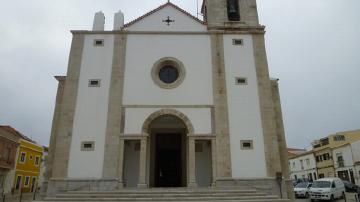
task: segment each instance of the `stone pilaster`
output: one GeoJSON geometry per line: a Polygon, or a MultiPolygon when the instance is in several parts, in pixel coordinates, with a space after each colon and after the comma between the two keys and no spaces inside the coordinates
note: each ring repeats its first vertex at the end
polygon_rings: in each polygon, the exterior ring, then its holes
{"type": "MultiPolygon", "coordinates": [[[[114,41],[113,60],[109,97],[108,111],[107,124],[105,144],[104,161],[103,166],[103,177],[108,179],[112,179],[119,178],[119,167],[121,167],[119,160],[119,156],[120,150],[122,150],[119,139],[120,137],[123,118],[122,113],[123,88],[124,82],[125,59],[126,49],[126,38],[127,38],[125,34],[116,34],[114,41]]],[[[123,179],[118,179],[121,181],[123,179]]]]}
{"type": "Polygon", "coordinates": [[[279,149],[280,155],[279,153],[280,158],[282,174],[283,174],[285,180],[286,194],[288,198],[294,200],[294,195],[292,185],[292,181],[290,181],[290,176],[288,160],[286,141],[284,127],[282,114],[280,97],[278,84],[277,80],[273,80],[271,81],[272,85],[272,91],[274,107],[275,114],[276,128],[276,132],[278,139],[279,149]]]}
{"type": "Polygon", "coordinates": [[[76,105],[78,86],[79,80],[83,49],[84,45],[84,40],[85,36],[82,34],[74,34],[73,37],[69,60],[68,68],[61,105],[60,114],[58,119],[59,123],[54,125],[57,129],[53,133],[55,143],[53,149],[53,157],[52,178],[66,178],[67,176],[68,165],[70,149],[72,134],[74,117],[76,105]]]}
{"type": "Polygon", "coordinates": [[[119,146],[118,161],[117,173],[118,179],[118,188],[123,188],[124,186],[124,142],[125,140],[121,138],[120,138],[119,142],[119,146]]]}
{"type": "Polygon", "coordinates": [[[139,177],[138,188],[147,188],[148,186],[148,184],[146,182],[146,169],[147,151],[147,137],[143,138],[140,141],[141,146],[140,147],[140,154],[139,173],[139,177]]]}
{"type": "Polygon", "coordinates": [[[196,168],[195,151],[195,141],[194,137],[188,137],[188,185],[186,186],[191,187],[195,187],[197,186],[196,177],[196,168]]]}
{"type": "Polygon", "coordinates": [[[65,76],[58,76],[54,77],[58,80],[58,86],[57,91],[56,100],[53,118],[52,125],[50,140],[49,147],[49,152],[45,162],[46,164],[46,171],[44,174],[44,179],[45,177],[44,184],[41,186],[42,188],[41,192],[43,193],[47,191],[46,190],[48,182],[52,175],[53,162],[54,158],[56,143],[56,135],[58,130],[61,111],[62,102],[63,98],[65,82],[66,78],[65,76]]]}
{"type": "Polygon", "coordinates": [[[231,167],[230,144],[229,124],[228,109],[227,94],[225,72],[224,56],[223,35],[219,34],[212,34],[211,37],[212,61],[213,88],[214,110],[214,116],[216,140],[217,168],[217,177],[231,177],[231,167]]]}
{"type": "Polygon", "coordinates": [[[216,166],[217,168],[216,161],[216,139],[211,139],[211,149],[212,165],[212,182],[211,186],[216,186],[217,174],[216,176],[217,171],[216,166]]]}
{"type": "Polygon", "coordinates": [[[256,72],[258,84],[258,89],[260,105],[260,109],[262,122],[264,141],[265,156],[267,169],[267,175],[270,177],[275,177],[277,172],[281,172],[281,166],[278,139],[276,132],[276,123],[274,119],[275,118],[274,107],[272,96],[272,92],[270,79],[269,75],[267,59],[265,47],[264,34],[252,34],[253,41],[254,57],[255,58],[256,72]]]}

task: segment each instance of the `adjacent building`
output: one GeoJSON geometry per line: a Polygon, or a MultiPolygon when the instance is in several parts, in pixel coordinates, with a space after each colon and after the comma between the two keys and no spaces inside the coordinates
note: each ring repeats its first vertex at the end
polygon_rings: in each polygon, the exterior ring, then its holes
{"type": "Polygon", "coordinates": [[[338,177],[344,180],[349,181],[355,184],[360,185],[360,141],[356,141],[356,142],[346,144],[342,146],[337,147],[333,149],[332,154],[334,162],[334,165],[335,171],[338,177]]]}
{"type": "Polygon", "coordinates": [[[33,141],[10,126],[0,126],[0,147],[1,155],[0,160],[1,180],[4,193],[15,192],[21,191],[24,192],[31,192],[35,190],[40,171],[40,165],[42,160],[43,148],[42,146],[33,141]]]}
{"type": "Polygon", "coordinates": [[[18,149],[19,143],[18,144],[19,137],[18,135],[13,133],[14,130],[8,126],[0,126],[0,194],[3,193],[7,193],[11,191],[11,185],[13,180],[12,175],[11,175],[14,170],[16,162],[16,157],[18,149]]]}
{"type": "Polygon", "coordinates": [[[289,161],[289,165],[292,179],[304,179],[313,180],[318,178],[333,177],[338,177],[344,180],[350,181],[359,185],[360,181],[360,130],[354,130],[352,131],[345,131],[336,133],[312,142],[313,149],[310,151],[296,155],[290,154],[289,161]]]}
{"type": "Polygon", "coordinates": [[[289,165],[291,172],[291,179],[298,180],[298,179],[312,181],[317,179],[318,177],[316,163],[314,153],[311,151],[307,152],[304,152],[296,156],[290,157],[289,160],[289,165]]]}
{"type": "Polygon", "coordinates": [[[312,144],[315,157],[317,165],[317,169],[319,178],[328,177],[334,177],[336,176],[334,164],[334,159],[332,150],[336,147],[359,140],[360,140],[360,130],[355,130],[353,131],[348,131],[340,132],[328,136],[319,140],[315,140],[312,144]]]}
{"type": "Polygon", "coordinates": [[[16,166],[15,171],[14,191],[19,191],[20,189],[24,192],[33,192],[36,188],[38,184],[37,180],[39,179],[41,160],[42,162],[43,146],[39,145],[34,142],[22,139],[20,139],[19,143],[19,147],[16,166]]]}

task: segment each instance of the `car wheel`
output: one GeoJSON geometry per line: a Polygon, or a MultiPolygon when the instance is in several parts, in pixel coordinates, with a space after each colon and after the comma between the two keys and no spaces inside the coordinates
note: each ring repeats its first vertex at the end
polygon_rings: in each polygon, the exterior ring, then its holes
{"type": "Polygon", "coordinates": [[[346,199],[346,197],[345,192],[342,192],[341,200],[342,199],[346,199]]]}
{"type": "Polygon", "coordinates": [[[330,200],[332,202],[336,201],[335,200],[334,195],[331,195],[330,200]]]}
{"type": "Polygon", "coordinates": [[[309,198],[309,193],[307,192],[306,191],[305,198],[309,198]]]}

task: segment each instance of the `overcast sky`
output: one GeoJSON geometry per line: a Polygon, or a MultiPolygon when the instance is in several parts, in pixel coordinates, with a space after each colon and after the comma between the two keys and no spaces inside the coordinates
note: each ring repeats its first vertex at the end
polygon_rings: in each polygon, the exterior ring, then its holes
{"type": "MultiPolygon", "coordinates": [[[[261,24],[267,25],[266,43],[271,77],[279,78],[283,113],[288,146],[303,148],[308,147],[313,139],[319,138],[338,131],[360,129],[360,56],[359,52],[360,42],[360,0],[257,0],[261,24]]],[[[91,29],[94,12],[102,10],[107,17],[106,29],[112,29],[113,14],[120,9],[125,13],[125,21],[129,21],[155,8],[167,0],[63,0],[59,1],[39,0],[13,0],[2,2],[0,16],[0,37],[2,44],[0,48],[0,125],[10,125],[42,144],[48,145],[57,87],[57,82],[52,76],[66,74],[71,38],[70,30],[87,30],[91,29]]],[[[191,13],[196,16],[196,0],[173,0],[173,2],[191,13]]]]}

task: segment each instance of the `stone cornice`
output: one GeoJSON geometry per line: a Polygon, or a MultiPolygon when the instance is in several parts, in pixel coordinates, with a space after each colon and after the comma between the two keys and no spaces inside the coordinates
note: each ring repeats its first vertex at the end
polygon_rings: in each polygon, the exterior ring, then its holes
{"type": "Polygon", "coordinates": [[[264,34],[265,32],[265,27],[263,26],[246,26],[234,28],[230,27],[224,29],[224,27],[220,26],[218,27],[211,27],[211,29],[207,31],[199,32],[172,32],[150,31],[129,31],[123,30],[103,31],[99,31],[77,30],[72,30],[71,32],[73,35],[78,34],[85,34],[89,35],[98,34],[135,34],[164,35],[200,35],[221,34],[264,34]]]}

